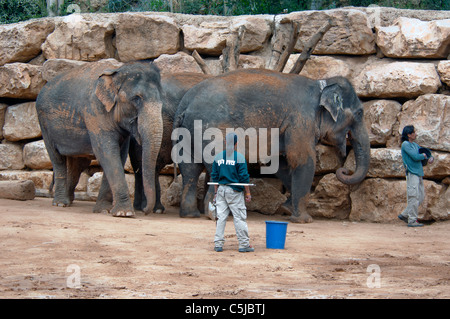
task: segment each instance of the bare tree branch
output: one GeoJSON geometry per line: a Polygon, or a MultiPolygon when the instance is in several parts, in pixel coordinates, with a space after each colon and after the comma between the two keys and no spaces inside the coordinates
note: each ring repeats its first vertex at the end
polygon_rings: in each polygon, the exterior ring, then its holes
{"type": "Polygon", "coordinates": [[[316,34],[311,37],[311,38],[305,46],[301,54],[292,68],[289,73],[299,74],[303,68],[317,44],[323,37],[326,32],[334,25],[330,18],[326,24],[322,26],[316,34]]]}
{"type": "Polygon", "coordinates": [[[193,51],[192,56],[199,66],[203,72],[203,73],[208,75],[212,74],[212,73],[207,65],[202,58],[195,49],[194,52],[193,51]]]}

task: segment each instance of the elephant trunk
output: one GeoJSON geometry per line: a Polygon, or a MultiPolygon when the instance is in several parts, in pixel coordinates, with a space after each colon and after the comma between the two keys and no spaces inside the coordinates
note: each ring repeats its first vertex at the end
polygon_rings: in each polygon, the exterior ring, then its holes
{"type": "Polygon", "coordinates": [[[350,130],[351,145],[352,145],[355,155],[356,167],[355,171],[351,176],[346,168],[339,168],[336,173],[338,180],[345,184],[350,185],[361,183],[364,179],[368,171],[370,163],[370,142],[368,133],[364,123],[359,123],[350,130]]]}
{"type": "Polygon", "coordinates": [[[162,105],[161,103],[153,103],[150,105],[145,107],[140,113],[138,117],[138,130],[142,146],[142,172],[144,192],[147,200],[147,205],[144,209],[144,213],[147,214],[153,210],[156,200],[155,174],[157,158],[160,150],[162,140],[163,128],[163,124],[161,111],[162,105]]]}

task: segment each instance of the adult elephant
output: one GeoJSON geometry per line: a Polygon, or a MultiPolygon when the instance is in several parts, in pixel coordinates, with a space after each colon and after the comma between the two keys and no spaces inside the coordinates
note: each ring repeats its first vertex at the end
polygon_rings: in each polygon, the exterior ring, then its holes
{"type": "MultiPolygon", "coordinates": [[[[347,135],[355,152],[356,162],[355,172],[351,175],[343,168],[338,169],[336,174],[338,179],[345,184],[358,184],[365,178],[369,167],[370,157],[370,147],[368,135],[363,119],[363,107],[349,81],[341,76],[323,80],[312,80],[302,76],[259,69],[234,71],[202,82],[186,93],[181,102],[173,129],[186,129],[193,138],[199,132],[194,130],[195,123],[201,123],[202,133],[208,128],[219,128],[225,137],[225,128],[243,129],[256,128],[278,129],[279,138],[279,155],[274,154],[279,162],[276,174],[291,193],[292,214],[290,219],[294,222],[311,222],[313,218],[306,212],[306,200],[314,178],[316,157],[315,146],[320,142],[336,146],[342,156],[346,155],[347,135]]],[[[206,162],[204,158],[202,163],[195,162],[194,155],[195,148],[191,146],[190,160],[179,163],[183,181],[183,188],[180,215],[199,215],[195,202],[196,186],[188,181],[195,181],[204,164],[209,172],[212,164],[206,162]]],[[[202,150],[210,142],[203,137],[202,150]]],[[[212,187],[210,187],[206,200],[212,198],[212,187]]],[[[248,144],[245,152],[248,161],[248,144]]]]}
{"type": "MultiPolygon", "coordinates": [[[[163,130],[164,131],[162,139],[161,148],[157,160],[155,174],[156,196],[156,202],[153,211],[156,213],[163,213],[165,208],[161,202],[161,195],[159,179],[159,172],[167,165],[173,163],[171,156],[172,144],[171,135],[173,127],[174,118],[179,104],[182,98],[187,91],[194,86],[204,80],[212,76],[199,73],[192,73],[186,72],[184,73],[179,73],[161,74],[161,81],[162,89],[165,95],[165,102],[162,108],[163,130]]],[[[134,208],[141,211],[146,205],[147,201],[143,186],[142,163],[142,147],[131,137],[130,152],[130,159],[135,175],[135,187],[134,208]]]]}
{"type": "Polygon", "coordinates": [[[155,202],[155,166],[163,135],[162,114],[163,94],[161,88],[159,68],[150,63],[134,62],[125,64],[119,68],[111,69],[103,63],[97,62],[81,67],[58,76],[48,82],[40,92],[36,102],[36,107],[44,141],[53,166],[55,189],[53,205],[69,206],[73,199],[73,193],[82,170],[86,168],[94,156],[99,162],[104,172],[101,189],[94,211],[102,210],[102,205],[113,202],[112,207],[106,207],[114,217],[134,217],[134,212],[129,195],[123,167],[128,150],[129,137],[132,136],[142,143],[143,159],[144,188],[148,202],[145,211],[152,210],[155,202]],[[112,192],[112,199],[104,197],[109,186],[112,192]]]}

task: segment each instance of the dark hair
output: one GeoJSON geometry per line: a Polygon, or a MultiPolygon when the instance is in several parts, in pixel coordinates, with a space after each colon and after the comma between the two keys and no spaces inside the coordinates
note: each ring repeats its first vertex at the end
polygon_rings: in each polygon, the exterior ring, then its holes
{"type": "Polygon", "coordinates": [[[408,135],[414,133],[415,130],[413,125],[408,125],[403,128],[401,139],[402,142],[407,141],[409,141],[408,135]]]}

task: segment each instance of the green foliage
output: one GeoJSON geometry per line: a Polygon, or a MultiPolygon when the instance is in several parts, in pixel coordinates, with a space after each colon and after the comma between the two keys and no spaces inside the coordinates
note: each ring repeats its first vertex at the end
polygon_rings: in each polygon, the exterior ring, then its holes
{"type": "MultiPolygon", "coordinates": [[[[165,12],[170,11],[180,13],[204,15],[244,15],[267,14],[277,14],[314,9],[326,9],[337,8],[346,6],[365,7],[372,5],[410,9],[446,10],[450,10],[450,0],[330,0],[109,0],[105,6],[99,11],[104,12],[148,11],[165,12]]],[[[33,18],[37,18],[47,16],[46,0],[0,0],[0,24],[17,22],[33,18]]],[[[64,15],[71,14],[66,10],[70,4],[80,4],[80,0],[65,0],[63,5],[59,7],[59,14],[64,15]]]]}
{"type": "Polygon", "coordinates": [[[46,0],[0,0],[0,24],[14,23],[25,20],[47,16],[46,4],[46,0]]]}

